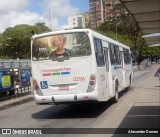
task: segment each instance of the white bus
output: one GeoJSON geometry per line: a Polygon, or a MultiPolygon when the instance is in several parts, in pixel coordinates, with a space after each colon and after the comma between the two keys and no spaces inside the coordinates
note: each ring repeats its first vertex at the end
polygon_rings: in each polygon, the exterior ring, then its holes
{"type": "Polygon", "coordinates": [[[44,104],[53,103],[57,104],[62,103],[71,103],[89,101],[96,101],[98,102],[107,101],[112,98],[116,103],[118,100],[118,93],[124,89],[130,86],[133,80],[133,72],[130,53],[130,48],[127,46],[100,34],[89,29],[75,29],[71,30],[65,30],[53,32],[46,33],[38,35],[33,35],[31,43],[31,53],[33,80],[33,87],[35,98],[36,104],[44,104]]]}

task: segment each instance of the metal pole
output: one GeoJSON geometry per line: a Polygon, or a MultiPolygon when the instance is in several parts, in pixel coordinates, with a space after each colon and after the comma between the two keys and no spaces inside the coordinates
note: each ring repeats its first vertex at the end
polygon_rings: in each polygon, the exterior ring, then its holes
{"type": "Polygon", "coordinates": [[[53,28],[52,17],[52,0],[50,0],[50,2],[49,6],[50,4],[49,9],[49,27],[53,32],[53,28]]]}
{"type": "Polygon", "coordinates": [[[116,23],[116,41],[117,39],[117,21],[116,23]]]}

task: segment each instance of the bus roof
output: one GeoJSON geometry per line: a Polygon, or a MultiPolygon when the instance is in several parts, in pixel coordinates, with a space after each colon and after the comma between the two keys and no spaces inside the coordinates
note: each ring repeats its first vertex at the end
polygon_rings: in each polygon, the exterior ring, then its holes
{"type": "Polygon", "coordinates": [[[68,30],[62,30],[50,32],[39,34],[38,35],[36,34],[31,37],[33,38],[42,37],[50,35],[62,34],[76,32],[81,32],[92,31],[89,29],[70,29],[68,30]]]}

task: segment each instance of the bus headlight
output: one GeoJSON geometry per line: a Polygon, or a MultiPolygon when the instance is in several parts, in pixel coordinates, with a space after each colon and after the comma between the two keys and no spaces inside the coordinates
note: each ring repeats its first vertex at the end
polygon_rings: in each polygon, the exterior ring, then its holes
{"type": "Polygon", "coordinates": [[[96,82],[96,78],[95,74],[92,74],[90,77],[89,83],[88,86],[87,92],[93,92],[95,88],[96,82]]]}
{"type": "Polygon", "coordinates": [[[34,78],[33,83],[33,88],[37,95],[42,96],[43,94],[40,89],[36,80],[34,78]]]}

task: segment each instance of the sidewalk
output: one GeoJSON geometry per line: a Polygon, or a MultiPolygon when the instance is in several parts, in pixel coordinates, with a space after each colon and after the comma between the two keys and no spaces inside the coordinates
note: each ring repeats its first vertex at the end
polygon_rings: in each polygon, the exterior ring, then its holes
{"type": "Polygon", "coordinates": [[[155,66],[159,66],[159,64],[157,63],[152,63],[151,66],[148,66],[142,63],[142,64],[139,65],[139,69],[138,70],[138,65],[134,65],[133,67],[135,73],[137,71],[141,71],[154,67],[155,66]]]}
{"type": "Polygon", "coordinates": [[[16,98],[15,98],[5,101],[0,102],[0,111],[8,108],[13,107],[17,105],[18,105],[31,101],[35,100],[34,99],[34,95],[33,94],[29,94],[29,95],[24,96],[16,98]]]}

